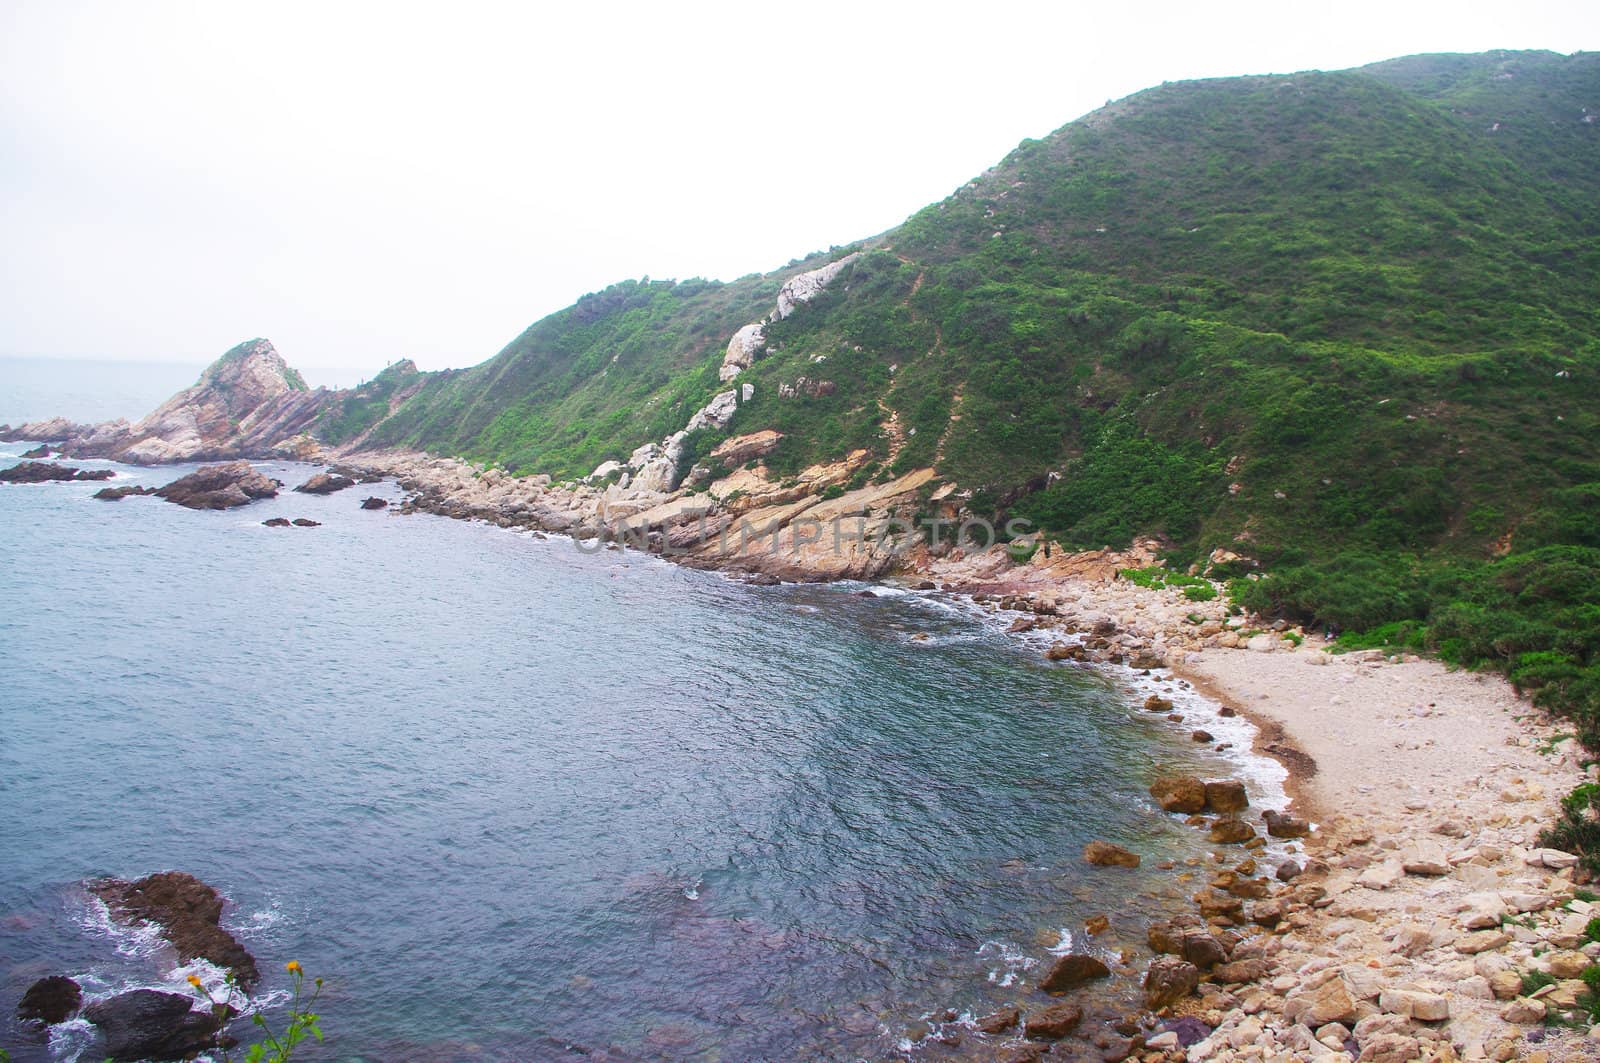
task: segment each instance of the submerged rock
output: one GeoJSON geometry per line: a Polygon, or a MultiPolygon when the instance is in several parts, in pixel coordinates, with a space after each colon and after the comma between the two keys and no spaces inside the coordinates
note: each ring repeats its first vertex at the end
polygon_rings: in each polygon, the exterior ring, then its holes
{"type": "Polygon", "coordinates": [[[104,901],[115,915],[127,921],[152,923],[161,927],[183,962],[199,958],[232,971],[241,985],[248,988],[260,979],[254,958],[231,934],[219,926],[224,901],[216,890],[188,873],[172,871],[159,873],[131,882],[113,879],[89,883],[89,889],[104,901]]]}
{"type": "Polygon", "coordinates": [[[1028,1039],[1054,1041],[1063,1039],[1079,1026],[1084,1016],[1083,1008],[1071,1004],[1057,1003],[1028,1015],[1024,1025],[1024,1034],[1028,1039]]]}
{"type": "Polygon", "coordinates": [[[194,1000],[190,997],[148,989],[135,989],[89,1005],[84,1011],[84,1017],[100,1028],[105,1040],[104,1052],[111,1060],[168,1060],[185,1058],[217,1044],[219,1020],[210,1013],[193,1009],[194,1000]]]}
{"type": "Polygon", "coordinates": [[[25,993],[16,1012],[23,1021],[35,1021],[48,1025],[61,1023],[76,1013],[81,1005],[82,997],[81,987],[74,979],[55,974],[36,981],[25,993]]]}
{"type": "Polygon", "coordinates": [[[21,483],[39,483],[55,481],[94,481],[111,479],[115,473],[111,470],[99,470],[87,471],[54,463],[28,461],[0,471],[0,482],[21,483]]]}
{"type": "Polygon", "coordinates": [[[1088,842],[1083,851],[1083,857],[1088,863],[1098,866],[1114,866],[1136,868],[1140,863],[1140,856],[1120,846],[1100,840],[1088,842]]]}
{"type": "Polygon", "coordinates": [[[365,499],[360,503],[360,508],[364,510],[380,510],[389,507],[389,502],[385,499],[373,496],[365,499]]]}
{"type": "Polygon", "coordinates": [[[281,484],[254,469],[248,462],[242,460],[224,464],[204,467],[153,492],[168,501],[193,509],[212,510],[239,507],[259,499],[275,497],[281,484]]]}
{"type": "Polygon", "coordinates": [[[321,523],[307,518],[295,518],[291,523],[297,527],[316,527],[321,525],[321,523]]]}

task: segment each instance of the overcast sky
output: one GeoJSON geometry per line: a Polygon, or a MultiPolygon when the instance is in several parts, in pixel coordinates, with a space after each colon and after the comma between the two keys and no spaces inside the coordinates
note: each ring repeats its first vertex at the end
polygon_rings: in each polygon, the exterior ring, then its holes
{"type": "Polygon", "coordinates": [[[528,324],[588,291],[631,276],[732,278],[887,229],[997,161],[1023,138],[1043,135],[1104,102],[1165,80],[1349,66],[1419,51],[1600,48],[1600,22],[1586,3],[1122,3],[974,4],[834,2],[746,3],[298,3],[0,0],[0,354],[206,362],[242,338],[269,336],[292,365],[375,367],[408,356],[427,369],[476,364],[528,324]]]}

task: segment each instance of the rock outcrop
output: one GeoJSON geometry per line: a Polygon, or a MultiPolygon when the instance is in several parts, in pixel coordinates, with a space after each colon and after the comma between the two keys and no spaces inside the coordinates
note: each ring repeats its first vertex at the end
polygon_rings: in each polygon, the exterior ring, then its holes
{"type": "Polygon", "coordinates": [[[184,1059],[218,1044],[218,1017],[209,1012],[193,1009],[194,1001],[191,997],[148,989],[135,989],[91,1004],[84,1009],[84,1017],[99,1027],[104,1038],[104,1053],[109,1059],[119,1061],[184,1059]]]}
{"type": "Polygon", "coordinates": [[[53,975],[38,980],[29,987],[18,1006],[17,1014],[20,1020],[50,1025],[58,1024],[65,1021],[77,1012],[82,1002],[81,986],[74,980],[65,976],[53,975]]]}
{"type": "Polygon", "coordinates": [[[154,492],[158,497],[192,509],[226,509],[246,505],[258,499],[275,497],[281,483],[257,471],[247,461],[236,461],[222,465],[208,466],[168,484],[154,492]]]}
{"type": "Polygon", "coordinates": [[[237,346],[206,368],[194,385],[178,393],[134,425],[122,420],[83,426],[61,418],[22,425],[14,429],[0,429],[0,436],[33,440],[60,440],[62,452],[75,457],[100,457],[141,465],[186,461],[220,461],[249,456],[306,457],[306,441],[300,438],[314,423],[337,393],[321,389],[310,391],[298,373],[288,367],[269,341],[257,338],[237,346]]]}
{"type": "Polygon", "coordinates": [[[159,926],[184,962],[201,958],[232,972],[241,986],[248,988],[260,979],[254,958],[220,923],[224,901],[217,891],[188,873],[174,871],[158,873],[132,882],[113,879],[89,883],[90,890],[104,901],[115,916],[127,921],[150,923],[159,926]]]}
{"type": "Polygon", "coordinates": [[[0,482],[17,483],[39,483],[55,481],[97,481],[110,479],[116,474],[111,470],[99,470],[87,471],[57,464],[34,461],[28,461],[0,471],[0,482]]]}
{"type": "Polygon", "coordinates": [[[797,309],[817,296],[846,270],[861,254],[856,251],[824,266],[792,276],[779,290],[773,312],[764,319],[741,327],[728,342],[718,379],[725,383],[732,380],[757,360],[766,348],[765,326],[788,317],[797,309]]]}
{"type": "Polygon", "coordinates": [[[355,486],[356,480],[338,473],[320,472],[313,475],[303,483],[293,489],[297,492],[311,494],[327,495],[355,486]]]}

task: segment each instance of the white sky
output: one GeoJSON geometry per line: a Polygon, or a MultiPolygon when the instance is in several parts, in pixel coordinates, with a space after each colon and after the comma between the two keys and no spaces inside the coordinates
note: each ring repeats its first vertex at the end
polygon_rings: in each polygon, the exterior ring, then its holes
{"type": "Polygon", "coordinates": [[[269,336],[292,365],[375,367],[408,355],[426,369],[473,364],[489,357],[525,326],[586,292],[630,276],[733,278],[886,229],[997,161],[1024,137],[1042,135],[1108,100],[1166,80],[1350,66],[1414,52],[1541,47],[1563,52],[1600,47],[1600,25],[1589,3],[1301,3],[874,3],[430,3],[0,0],[0,354],[207,361],[243,338],[269,336]]]}

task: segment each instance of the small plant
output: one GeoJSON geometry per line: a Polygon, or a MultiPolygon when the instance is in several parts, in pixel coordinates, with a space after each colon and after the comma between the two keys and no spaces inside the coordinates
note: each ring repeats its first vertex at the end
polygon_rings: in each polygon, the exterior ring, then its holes
{"type": "Polygon", "coordinates": [[[1540,971],[1530,971],[1521,976],[1521,995],[1525,997],[1531,997],[1542,988],[1556,984],[1557,979],[1549,973],[1540,971]]]}
{"type": "Polygon", "coordinates": [[[1591,941],[1600,941],[1600,916],[1592,919],[1587,923],[1583,932],[1585,938],[1591,941]]]}
{"type": "Polygon", "coordinates": [[[1209,584],[1185,586],[1183,593],[1187,599],[1194,602],[1211,601],[1217,597],[1217,590],[1209,584]]]}
{"type": "Polygon", "coordinates": [[[1574,890],[1574,899],[1588,903],[1593,903],[1600,900],[1600,896],[1585,888],[1580,887],[1574,890]]]}
{"type": "Polygon", "coordinates": [[[1014,563],[1024,564],[1031,560],[1039,549],[1039,544],[1036,542],[1031,544],[1021,543],[1015,543],[1007,544],[1005,548],[1008,556],[1014,563]]]}
{"type": "Polygon", "coordinates": [[[846,487],[842,484],[833,484],[824,489],[820,496],[824,500],[829,500],[838,498],[846,493],[846,487]]]}
{"type": "MultiPolygon", "coordinates": [[[[320,1017],[313,1009],[323,987],[323,981],[320,977],[313,979],[313,990],[308,998],[304,997],[304,972],[298,961],[291,960],[285,966],[293,981],[292,997],[289,1006],[289,1022],[281,1037],[273,1033],[264,1015],[257,1011],[251,1015],[251,1022],[262,1031],[264,1039],[250,1045],[243,1056],[243,1063],[288,1063],[298,1045],[309,1036],[321,1043],[320,1017]]],[[[197,976],[191,974],[187,979],[192,988],[211,1008],[219,1033],[233,1012],[226,995],[221,1000],[213,997],[197,976]]],[[[224,1063],[232,1063],[233,1058],[225,1047],[221,1050],[224,1063]]],[[[226,982],[231,991],[237,984],[231,973],[226,982]]]]}

